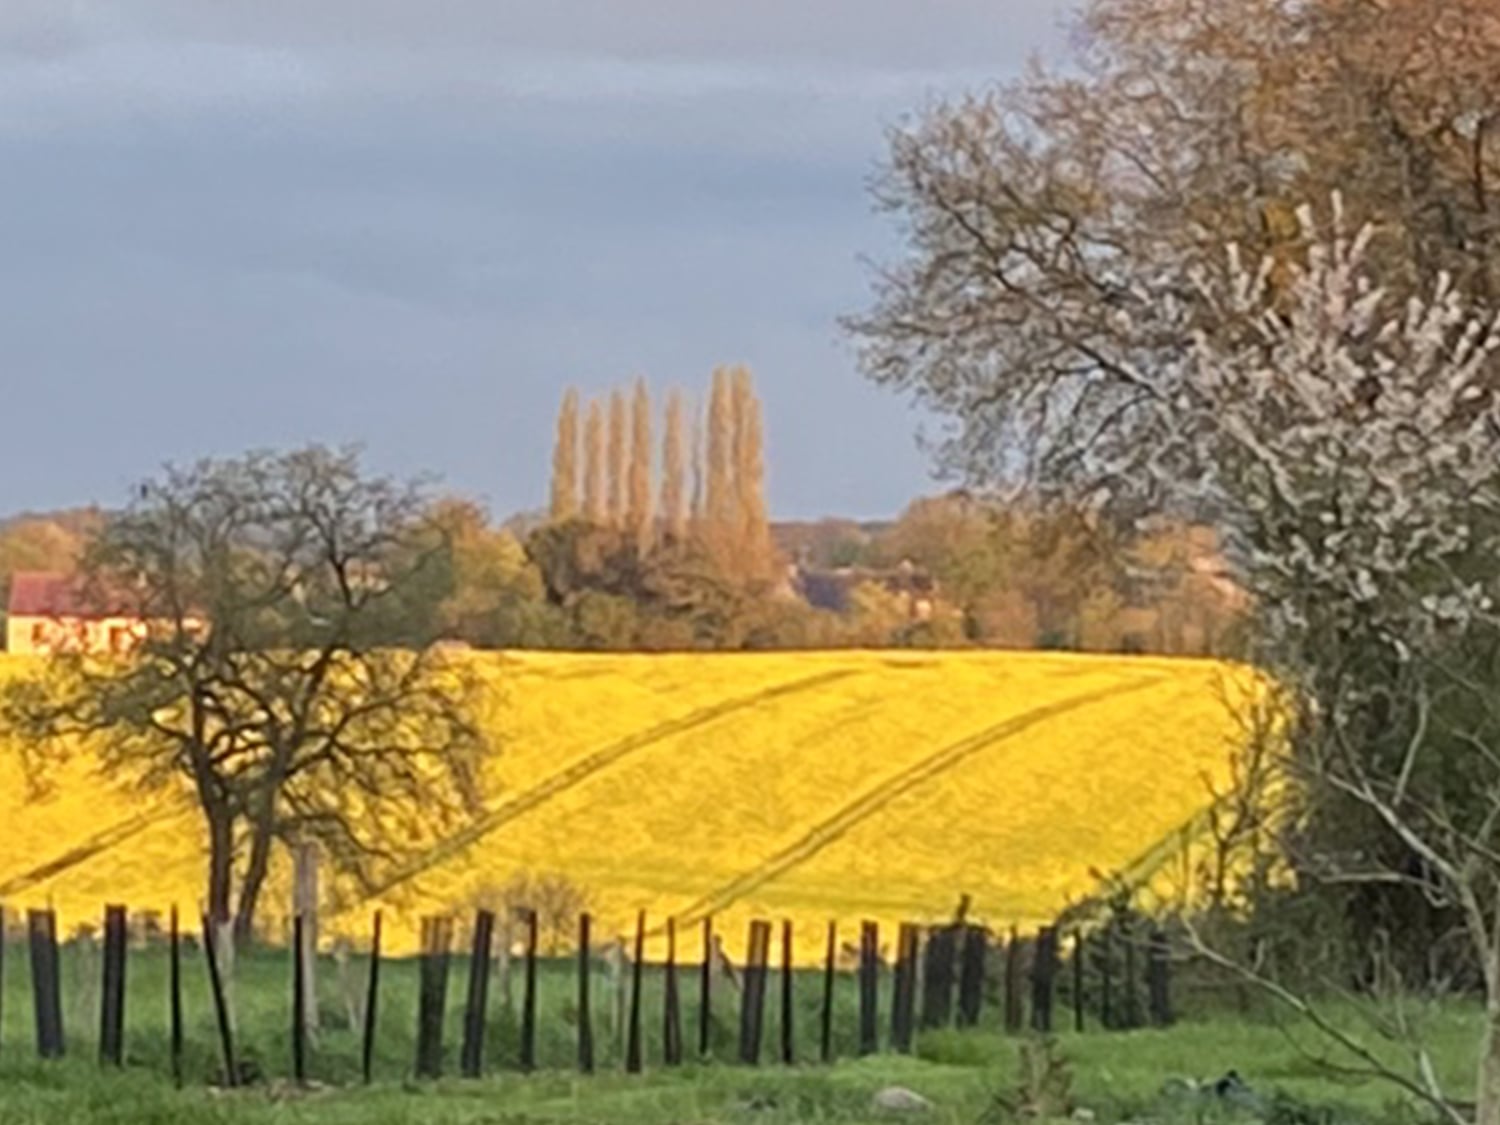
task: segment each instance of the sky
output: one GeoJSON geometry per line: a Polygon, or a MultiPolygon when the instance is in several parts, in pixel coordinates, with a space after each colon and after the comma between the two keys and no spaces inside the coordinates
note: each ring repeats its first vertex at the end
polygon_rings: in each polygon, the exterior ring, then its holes
{"type": "Polygon", "coordinates": [[[704,388],[715,364],[750,364],[765,404],[770,505],[780,518],[889,515],[935,485],[916,435],[934,426],[898,396],[864,381],[835,320],[868,305],[868,258],[888,258],[900,248],[891,221],[872,212],[866,186],[882,154],[884,131],[934,99],[980,88],[1057,49],[1067,0],[2,0],[0,11],[0,384],[4,389],[0,512],[120,501],[163,462],[314,442],[362,444],[373,471],[438,476],[442,487],[482,499],[500,517],[544,502],[555,408],[565,386],[597,391],[642,375],[655,387],[704,388]]]}

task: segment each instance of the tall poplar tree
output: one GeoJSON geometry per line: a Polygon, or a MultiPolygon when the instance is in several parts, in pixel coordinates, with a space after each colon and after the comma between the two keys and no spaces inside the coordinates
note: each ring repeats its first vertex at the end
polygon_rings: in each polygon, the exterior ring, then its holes
{"type": "Polygon", "coordinates": [[[674,389],[669,393],[665,413],[665,429],[662,452],[661,514],[667,535],[672,542],[681,542],[686,534],[688,517],[687,506],[683,397],[679,390],[674,389]]]}
{"type": "Polygon", "coordinates": [[[628,471],[627,412],[624,396],[618,389],[610,394],[609,407],[607,456],[608,460],[607,482],[608,486],[608,522],[613,526],[619,526],[624,522],[626,503],[626,487],[628,471]]]}
{"type": "Polygon", "coordinates": [[[753,379],[748,368],[742,366],[735,369],[732,376],[734,480],[736,505],[734,542],[737,567],[748,577],[764,578],[770,575],[772,553],[764,488],[763,422],[760,402],[754,390],[753,379]]]}
{"type": "Polygon", "coordinates": [[[706,478],[704,512],[704,536],[711,551],[725,562],[732,545],[736,513],[736,498],[733,480],[734,432],[733,390],[728,369],[719,368],[714,371],[707,422],[706,447],[706,478]]]}
{"type": "Polygon", "coordinates": [[[591,399],[588,405],[585,422],[584,441],[583,511],[587,520],[596,525],[603,525],[608,519],[606,476],[606,449],[604,416],[602,405],[598,399],[591,399]]]}
{"type": "Polygon", "coordinates": [[[652,487],[654,446],[652,436],[650,396],[645,380],[638,377],[633,390],[631,413],[631,444],[628,476],[627,525],[642,554],[650,549],[653,541],[654,521],[652,487]]]}
{"type": "Polygon", "coordinates": [[[574,518],[578,512],[578,416],[579,400],[577,390],[570,387],[564,394],[558,417],[552,470],[550,516],[553,521],[560,522],[574,518]]]}

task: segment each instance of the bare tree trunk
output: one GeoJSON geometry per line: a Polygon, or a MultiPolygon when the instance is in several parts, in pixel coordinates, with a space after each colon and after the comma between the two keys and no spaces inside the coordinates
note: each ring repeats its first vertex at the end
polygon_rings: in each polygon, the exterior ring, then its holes
{"type": "Polygon", "coordinates": [[[234,929],[237,940],[247,941],[252,937],[254,919],[260,893],[269,869],[270,852],[273,838],[270,832],[257,829],[253,836],[250,858],[241,884],[238,903],[234,918],[234,929]]]}
{"type": "Polygon", "coordinates": [[[233,867],[233,829],[229,818],[215,810],[206,809],[210,834],[210,853],[207,915],[214,927],[230,920],[233,867]]]}

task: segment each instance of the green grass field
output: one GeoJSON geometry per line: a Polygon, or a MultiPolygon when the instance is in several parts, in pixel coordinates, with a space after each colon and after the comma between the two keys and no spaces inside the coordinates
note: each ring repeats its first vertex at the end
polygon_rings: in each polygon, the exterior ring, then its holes
{"type": "MultiPolygon", "coordinates": [[[[384,965],[375,1085],[359,1085],[359,1034],[349,1029],[334,965],[324,958],[318,977],[323,1028],[309,1069],[321,1088],[308,1092],[289,1089],[287,961],[275,952],[241,957],[237,974],[241,1056],[255,1061],[267,1080],[250,1089],[221,1094],[208,1086],[219,1067],[213,1019],[201,956],[192,950],[185,958],[187,1046],[185,1090],[175,1090],[169,1077],[165,957],[158,951],[132,952],[128,974],[126,1069],[106,1072],[96,1062],[98,953],[76,943],[65,948],[61,973],[69,1057],[49,1064],[35,1060],[25,947],[8,948],[0,1027],[0,1124],[66,1122],[386,1123],[409,1122],[858,1122],[876,1120],[869,1103],[874,1091],[893,1083],[909,1086],[935,1102],[928,1121],[976,1123],[1005,1118],[996,1100],[1015,1089],[1020,1039],[1004,1036],[991,1018],[976,1032],[932,1032],[920,1037],[915,1057],[880,1056],[854,1061],[855,985],[848,975],[839,979],[836,1024],[841,1063],[817,1066],[818,974],[798,974],[795,982],[798,1065],[791,1069],[772,1062],[779,1039],[779,979],[770,977],[763,1065],[757,1070],[723,1062],[666,1070],[660,1065],[661,977],[650,972],[643,1007],[647,1074],[622,1075],[606,973],[594,976],[598,1074],[583,1079],[575,1071],[575,977],[567,963],[548,964],[540,974],[537,1073],[516,1071],[520,973],[515,974],[513,1008],[507,1011],[493,981],[484,1080],[411,1081],[416,995],[415,964],[397,960],[384,965]]],[[[1236,1116],[1213,1102],[1164,1098],[1161,1086],[1174,1077],[1213,1078],[1233,1067],[1259,1092],[1297,1098],[1295,1114],[1279,1108],[1278,1125],[1337,1121],[1405,1121],[1416,1115],[1388,1086],[1334,1077],[1313,1058],[1319,1041],[1260,1013],[1192,1018],[1169,1030],[1059,1035],[1059,1049],[1069,1061],[1075,1099],[1103,1121],[1201,1122],[1236,1116]]],[[[1435,1014],[1429,1034],[1439,1072],[1460,1093],[1472,1068],[1479,1012],[1450,1008],[1435,1014]]],[[[466,958],[453,958],[444,1051],[450,1076],[457,1072],[466,958]]],[[[735,998],[721,992],[713,1041],[718,1058],[732,1057],[737,1034],[735,998]]],[[[684,1024],[689,1048],[696,1044],[697,986],[691,974],[684,981],[684,1024]]],[[[362,983],[366,964],[356,957],[350,975],[362,983]]]]}

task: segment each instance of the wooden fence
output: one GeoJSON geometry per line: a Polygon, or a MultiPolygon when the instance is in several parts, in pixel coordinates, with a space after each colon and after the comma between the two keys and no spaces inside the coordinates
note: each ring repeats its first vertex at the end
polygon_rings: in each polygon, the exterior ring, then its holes
{"type": "MultiPolygon", "coordinates": [[[[1087,935],[1047,926],[1032,936],[998,935],[978,925],[899,926],[889,966],[881,959],[881,927],[867,920],[858,929],[854,1042],[860,1055],[878,1052],[884,1023],[888,1050],[909,1054],[920,1031],[977,1028],[988,1005],[997,1009],[990,1022],[1011,1033],[1126,1029],[1169,1025],[1173,1019],[1169,946],[1160,930],[1116,921],[1087,935]]],[[[455,936],[452,917],[429,917],[421,926],[413,1074],[434,1079],[444,1074],[444,1030],[455,936]]],[[[25,917],[37,1055],[45,1059],[60,1058],[66,1049],[59,967],[58,918],[51,910],[30,910],[25,917]]],[[[98,1047],[100,1064],[118,1068],[126,1057],[127,912],[122,905],[105,907],[98,1047]]],[[[739,970],[736,1059],[748,1067],[761,1065],[772,971],[773,927],[765,920],[750,922],[747,960],[739,970]]],[[[466,1079],[482,1077],[496,918],[479,910],[471,931],[459,1070],[466,1079]]],[[[288,1009],[292,1081],[305,1082],[313,1063],[303,916],[294,918],[288,1009]]],[[[568,1018],[576,1036],[576,1066],[584,1074],[595,1070],[592,920],[586,913],[577,921],[577,1001],[568,1018]]],[[[513,1066],[524,1073],[537,1067],[538,929],[536,912],[522,910],[524,953],[519,1034],[513,1066]]],[[[669,920],[662,974],[660,1066],[679,1066],[686,1057],[676,926],[669,920]]],[[[229,999],[207,919],[201,919],[201,947],[214,1010],[222,1082],[231,1086],[241,1079],[229,999]]],[[[644,911],[636,919],[620,1065],[629,1074],[645,1069],[643,956],[648,920],[644,911]]],[[[366,1083],[373,1081],[382,983],[382,919],[378,912],[373,919],[361,1028],[361,1072],[366,1083]]],[[[793,925],[784,920],[779,927],[779,1040],[770,1053],[781,1065],[795,1064],[793,925]]],[[[174,908],[167,933],[170,1065],[175,1082],[183,1082],[182,931],[174,908]]],[[[697,1056],[709,1056],[717,966],[723,966],[711,918],[702,922],[702,956],[696,974],[697,1056]]],[[[840,973],[838,926],[829,922],[818,1012],[817,1057],[826,1064],[835,1058],[835,983],[840,973]]],[[[0,999],[4,994],[4,942],[0,939],[0,999]]],[[[0,906],[0,936],[5,933],[5,910],[0,906]]]]}

